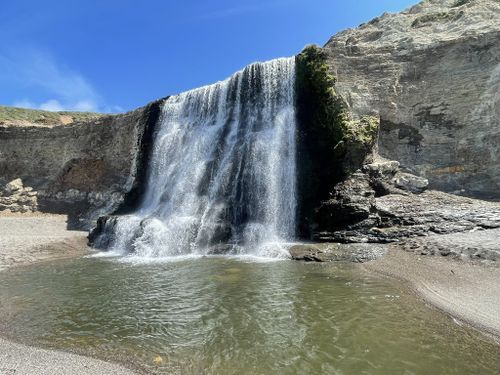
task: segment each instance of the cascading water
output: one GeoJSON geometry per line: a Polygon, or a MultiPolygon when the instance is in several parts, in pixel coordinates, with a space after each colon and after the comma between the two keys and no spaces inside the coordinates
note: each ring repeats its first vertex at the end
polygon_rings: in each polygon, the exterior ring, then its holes
{"type": "Polygon", "coordinates": [[[164,104],[151,156],[146,190],[139,209],[131,215],[121,216],[107,223],[102,236],[107,236],[110,249],[123,253],[133,253],[138,256],[159,257],[193,254],[247,254],[277,257],[285,254],[282,244],[293,238],[295,231],[296,201],[295,138],[296,125],[294,101],[295,66],[294,58],[285,58],[250,65],[226,80],[171,97],[164,104]]]}

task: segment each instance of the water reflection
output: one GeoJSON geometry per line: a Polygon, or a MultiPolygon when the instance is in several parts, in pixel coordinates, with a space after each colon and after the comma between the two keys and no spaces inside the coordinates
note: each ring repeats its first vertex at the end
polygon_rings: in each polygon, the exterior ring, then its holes
{"type": "Polygon", "coordinates": [[[11,333],[47,345],[88,350],[113,358],[125,357],[148,369],[176,370],[189,373],[243,374],[306,373],[356,373],[385,374],[389,373],[444,374],[496,373],[500,364],[500,350],[498,346],[482,339],[478,334],[455,324],[449,319],[415,301],[413,297],[388,281],[362,275],[353,265],[313,265],[285,261],[265,263],[248,262],[225,258],[210,258],[177,262],[136,265],[95,258],[51,263],[0,273],[0,312],[11,333]]]}

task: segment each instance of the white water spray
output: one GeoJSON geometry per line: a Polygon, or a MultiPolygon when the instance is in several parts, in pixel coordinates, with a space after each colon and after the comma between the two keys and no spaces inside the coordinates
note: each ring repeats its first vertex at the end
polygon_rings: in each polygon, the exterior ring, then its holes
{"type": "Polygon", "coordinates": [[[103,236],[112,236],[110,250],[147,257],[163,257],[196,254],[249,254],[259,256],[279,257],[285,254],[282,244],[294,238],[296,221],[296,193],[295,140],[296,124],[294,102],[295,58],[284,58],[262,63],[252,64],[226,80],[171,97],[164,104],[150,160],[146,191],[139,209],[132,215],[122,216],[106,225],[103,236]]]}

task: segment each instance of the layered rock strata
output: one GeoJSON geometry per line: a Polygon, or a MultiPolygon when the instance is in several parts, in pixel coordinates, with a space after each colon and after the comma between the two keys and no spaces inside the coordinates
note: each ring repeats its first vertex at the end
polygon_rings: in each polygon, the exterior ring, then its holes
{"type": "MultiPolygon", "coordinates": [[[[5,182],[19,179],[31,189],[27,196],[37,196],[36,209],[46,212],[69,213],[72,226],[89,227],[98,216],[114,211],[122,204],[129,193],[128,202],[131,206],[141,191],[141,174],[145,173],[147,162],[147,150],[163,100],[159,100],[139,109],[122,115],[106,116],[66,125],[47,126],[33,125],[13,125],[5,124],[0,127],[0,178],[5,182]]],[[[1,209],[13,211],[32,210],[36,208],[33,204],[24,205],[22,193],[18,198],[12,195],[6,197],[6,189],[3,189],[1,201],[9,200],[9,204],[2,203],[1,209]]]]}
{"type": "Polygon", "coordinates": [[[325,46],[330,67],[336,78],[336,89],[345,99],[353,113],[359,116],[375,114],[380,116],[379,152],[382,156],[399,162],[404,170],[428,179],[430,188],[478,198],[500,198],[500,57],[500,3],[496,0],[427,0],[397,14],[384,14],[354,29],[349,29],[332,37],[325,46]]]}

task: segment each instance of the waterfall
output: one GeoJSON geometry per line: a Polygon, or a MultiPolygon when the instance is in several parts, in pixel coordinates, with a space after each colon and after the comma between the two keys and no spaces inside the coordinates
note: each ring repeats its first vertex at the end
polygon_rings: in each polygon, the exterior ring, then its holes
{"type": "Polygon", "coordinates": [[[109,248],[118,252],[147,257],[161,257],[191,254],[251,254],[259,256],[283,256],[286,252],[281,244],[294,238],[296,221],[296,192],[295,139],[296,125],[294,101],[295,69],[294,58],[284,58],[262,63],[254,63],[223,81],[173,96],[166,100],[157,128],[149,166],[146,189],[138,210],[131,215],[121,216],[107,223],[103,235],[111,238],[109,248]]]}

